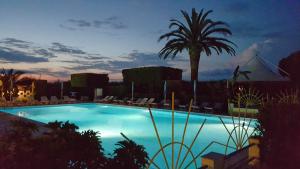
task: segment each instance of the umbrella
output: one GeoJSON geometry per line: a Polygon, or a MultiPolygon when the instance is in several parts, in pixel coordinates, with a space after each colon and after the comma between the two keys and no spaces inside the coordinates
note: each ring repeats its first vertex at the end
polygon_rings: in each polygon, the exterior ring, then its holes
{"type": "Polygon", "coordinates": [[[131,89],[131,93],[132,91],[131,95],[132,95],[131,99],[133,102],[134,94],[134,82],[132,80],[131,89]]]}
{"type": "Polygon", "coordinates": [[[164,84],[164,101],[166,104],[167,92],[167,83],[165,79],[164,84]]]}
{"type": "Polygon", "coordinates": [[[194,80],[194,89],[193,87],[194,91],[193,89],[194,93],[194,105],[196,105],[196,94],[197,82],[198,81],[194,80]]]}

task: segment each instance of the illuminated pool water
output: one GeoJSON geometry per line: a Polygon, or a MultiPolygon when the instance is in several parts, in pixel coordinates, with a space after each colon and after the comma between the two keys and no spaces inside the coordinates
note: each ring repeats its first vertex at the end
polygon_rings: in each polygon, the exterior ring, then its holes
{"type": "MultiPolygon", "coordinates": [[[[62,105],[40,106],[36,106],[20,107],[0,109],[2,111],[16,115],[20,114],[27,118],[46,123],[57,120],[60,121],[69,121],[78,125],[81,131],[89,129],[100,132],[100,134],[106,154],[112,153],[116,143],[123,138],[121,137],[120,132],[124,133],[128,137],[136,142],[145,146],[150,158],[152,157],[159,148],[154,129],[148,109],[134,107],[114,105],[87,103],[85,104],[70,104],[62,105]]],[[[206,122],[203,127],[201,132],[192,149],[193,153],[196,155],[206,146],[213,141],[217,141],[226,144],[227,140],[229,136],[219,118],[216,116],[192,113],[190,116],[184,143],[190,146],[202,122],[206,119],[206,122]]],[[[171,140],[171,111],[158,109],[153,109],[152,112],[163,144],[168,144],[171,140]]],[[[175,140],[181,142],[182,135],[187,115],[187,113],[181,112],[175,112],[175,140]]],[[[224,153],[225,149],[223,146],[217,145],[213,145],[205,152],[216,151],[214,152],[224,153]]],[[[233,130],[232,118],[223,116],[222,118],[229,130],[233,130]]],[[[164,167],[162,155],[159,155],[155,161],[157,163],[164,167]]],[[[167,148],[166,151],[167,157],[171,157],[171,148],[167,148]]],[[[251,124],[249,128],[249,133],[253,132],[253,127],[251,124]]],[[[175,146],[175,157],[177,157],[177,150],[180,148],[175,146]]],[[[181,158],[182,159],[186,151],[184,148],[181,158]]],[[[245,126],[249,123],[249,119],[246,119],[245,126]]],[[[190,156],[188,156],[186,162],[190,161],[190,156]]],[[[200,159],[197,160],[198,166],[200,163],[200,159]]],[[[229,144],[233,145],[232,140],[229,144]]]]}

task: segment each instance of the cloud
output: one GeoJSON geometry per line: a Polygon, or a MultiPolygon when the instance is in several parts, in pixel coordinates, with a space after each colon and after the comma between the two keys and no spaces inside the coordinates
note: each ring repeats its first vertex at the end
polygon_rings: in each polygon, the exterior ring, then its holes
{"type": "Polygon", "coordinates": [[[267,39],[267,40],[260,42],[254,43],[242,52],[237,56],[232,58],[233,59],[229,61],[229,66],[235,68],[235,66],[239,65],[243,65],[245,64],[252,58],[256,55],[262,55],[266,52],[270,51],[271,50],[271,46],[273,43],[274,42],[270,39],[267,39]]]}
{"type": "Polygon", "coordinates": [[[120,22],[120,18],[116,16],[112,16],[112,17],[105,18],[100,20],[92,20],[74,19],[68,19],[66,23],[64,24],[62,24],[58,25],[62,28],[70,30],[77,30],[77,28],[89,28],[91,27],[99,29],[107,29],[105,28],[114,29],[126,29],[127,27],[121,20],[120,22]]]}
{"type": "Polygon", "coordinates": [[[54,53],[50,52],[46,49],[35,49],[34,52],[38,55],[44,56],[49,58],[53,58],[57,57],[54,53]]]}
{"type": "Polygon", "coordinates": [[[81,20],[72,19],[70,19],[67,21],[74,25],[80,27],[90,27],[91,25],[92,24],[88,21],[80,19],[81,20]]]}
{"type": "Polygon", "coordinates": [[[0,47],[0,60],[4,61],[8,63],[17,63],[21,62],[30,63],[43,62],[47,62],[49,61],[48,58],[43,57],[39,57],[33,56],[27,53],[3,47],[0,47]]]}
{"type": "Polygon", "coordinates": [[[36,72],[37,72],[42,75],[46,75],[58,78],[64,77],[62,78],[69,78],[71,73],[68,71],[59,71],[47,68],[32,68],[32,69],[28,71],[27,69],[25,72],[30,74],[31,73],[36,74],[36,72]]]}
{"type": "Polygon", "coordinates": [[[78,30],[77,29],[70,26],[64,25],[65,24],[61,24],[58,26],[64,29],[66,29],[72,31],[78,30]]]}
{"type": "Polygon", "coordinates": [[[122,23],[118,17],[114,16],[111,17],[107,18],[106,18],[102,20],[94,20],[93,23],[94,27],[99,28],[106,27],[104,26],[110,27],[116,29],[124,29],[128,27],[123,23],[122,23]]]}
{"type": "Polygon", "coordinates": [[[16,47],[21,48],[29,48],[31,44],[30,42],[25,41],[13,38],[5,38],[7,39],[2,39],[4,40],[0,41],[0,44],[3,44],[16,47]]]}
{"type": "Polygon", "coordinates": [[[67,46],[63,44],[58,42],[54,42],[53,44],[52,42],[52,47],[48,49],[55,52],[63,53],[78,54],[85,54],[87,53],[79,49],[77,49],[73,47],[67,46]]]}

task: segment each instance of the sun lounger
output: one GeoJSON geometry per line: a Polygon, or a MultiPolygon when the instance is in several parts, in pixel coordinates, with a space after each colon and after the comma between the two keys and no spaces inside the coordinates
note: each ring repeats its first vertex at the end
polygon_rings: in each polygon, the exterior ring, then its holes
{"type": "Polygon", "coordinates": [[[201,109],[200,106],[197,105],[193,105],[190,107],[194,110],[200,110],[201,109]]]}
{"type": "Polygon", "coordinates": [[[51,96],[50,99],[50,103],[53,104],[58,104],[59,102],[58,98],[55,96],[51,96]]]}
{"type": "Polygon", "coordinates": [[[114,96],[106,96],[105,98],[98,100],[101,102],[106,102],[112,100],[114,96]]]}
{"type": "Polygon", "coordinates": [[[161,105],[163,105],[165,107],[170,107],[171,103],[170,105],[170,100],[165,100],[167,101],[163,100],[161,101],[161,105]]]}
{"type": "Polygon", "coordinates": [[[89,97],[87,96],[81,96],[80,99],[80,101],[86,102],[89,101],[89,97]]]}
{"type": "Polygon", "coordinates": [[[68,96],[63,96],[63,102],[68,103],[72,103],[76,102],[76,99],[71,98],[68,96]]]}
{"type": "Polygon", "coordinates": [[[111,96],[107,99],[103,101],[105,102],[109,102],[113,101],[116,97],[115,96],[111,96]]]}
{"type": "Polygon", "coordinates": [[[132,103],[135,105],[143,105],[147,102],[148,98],[144,98],[139,102],[132,103]]]}
{"type": "Polygon", "coordinates": [[[129,99],[130,98],[126,97],[120,100],[118,100],[118,103],[122,104],[126,103],[129,99]]]}
{"type": "Polygon", "coordinates": [[[112,100],[112,102],[117,103],[121,100],[117,98],[119,97],[114,97],[112,100]]]}
{"type": "Polygon", "coordinates": [[[97,97],[93,100],[96,102],[100,102],[109,98],[110,97],[112,96],[107,96],[103,98],[102,99],[98,97],[97,97]]]}
{"type": "Polygon", "coordinates": [[[45,96],[41,96],[40,101],[42,104],[49,104],[49,101],[47,97],[45,96]]]}
{"type": "Polygon", "coordinates": [[[200,109],[205,112],[212,112],[213,110],[213,106],[212,108],[208,102],[202,102],[201,105],[200,109]]]}
{"type": "Polygon", "coordinates": [[[185,104],[180,104],[177,106],[181,109],[186,109],[187,107],[187,105],[185,104]]]}
{"type": "Polygon", "coordinates": [[[138,98],[136,101],[132,101],[132,100],[127,101],[128,104],[131,104],[139,102],[143,99],[142,98],[138,98]]]}
{"type": "Polygon", "coordinates": [[[156,98],[151,98],[147,101],[146,102],[144,105],[157,105],[157,103],[154,103],[155,99],[156,98]]]}

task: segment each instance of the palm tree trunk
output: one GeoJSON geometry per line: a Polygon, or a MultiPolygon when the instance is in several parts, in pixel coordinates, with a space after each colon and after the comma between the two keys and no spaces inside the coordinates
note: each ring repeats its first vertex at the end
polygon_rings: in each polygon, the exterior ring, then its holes
{"type": "Polygon", "coordinates": [[[190,59],[191,75],[191,81],[195,81],[194,80],[198,81],[198,72],[200,57],[200,52],[199,52],[195,50],[194,51],[190,50],[189,55],[190,55],[190,59]]]}

